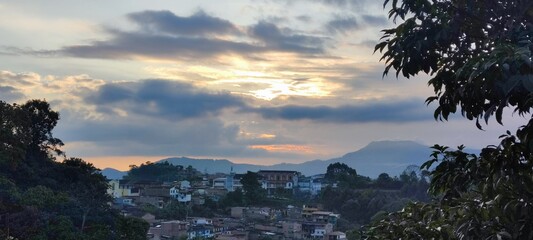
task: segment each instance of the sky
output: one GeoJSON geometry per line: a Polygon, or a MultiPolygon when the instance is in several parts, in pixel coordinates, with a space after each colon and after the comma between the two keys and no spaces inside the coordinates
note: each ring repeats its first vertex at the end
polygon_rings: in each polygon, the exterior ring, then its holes
{"type": "Polygon", "coordinates": [[[464,144],[470,149],[498,143],[498,136],[525,123],[524,119],[507,112],[503,127],[491,120],[481,131],[458,114],[446,122],[433,119],[434,104],[426,105],[423,101],[434,93],[427,83],[430,76],[421,75],[408,79],[382,75],[385,66],[373,46],[379,41],[381,29],[394,27],[380,1],[365,0],[217,0],[83,1],[79,0],[9,1],[0,0],[0,100],[11,103],[23,103],[30,99],[46,99],[61,115],[53,136],[63,139],[67,156],[83,158],[100,168],[111,167],[127,171],[129,165],[175,156],[226,159],[236,162],[268,165],[282,162],[293,163],[338,157],[361,148],[373,141],[388,140],[410,140],[427,145],[439,144],[453,146],[464,144]]]}

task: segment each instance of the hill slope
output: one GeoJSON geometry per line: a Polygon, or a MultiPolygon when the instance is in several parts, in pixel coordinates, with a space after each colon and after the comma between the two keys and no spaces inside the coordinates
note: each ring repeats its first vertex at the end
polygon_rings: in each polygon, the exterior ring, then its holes
{"type": "Polygon", "coordinates": [[[102,175],[103,175],[109,179],[113,180],[114,179],[121,179],[128,173],[126,172],[121,171],[111,168],[106,168],[101,171],[102,175]]]}
{"type": "MultiPolygon", "coordinates": [[[[237,173],[244,173],[248,171],[271,170],[289,170],[298,171],[305,175],[311,175],[325,173],[328,165],[332,163],[339,162],[344,163],[353,168],[361,175],[375,178],[381,173],[387,173],[392,176],[398,176],[408,165],[417,165],[419,166],[429,159],[432,150],[428,147],[412,141],[377,141],[371,143],[357,151],[345,154],[344,156],[327,160],[315,160],[297,164],[284,163],[267,166],[263,165],[245,164],[234,163],[228,160],[224,159],[217,160],[213,159],[198,159],[183,157],[169,158],[160,160],[159,162],[167,161],[173,165],[191,166],[202,172],[213,173],[228,173],[233,169],[237,173]]],[[[111,179],[118,179],[127,174],[111,168],[106,168],[101,172],[107,177],[111,179]]]]}
{"type": "Polygon", "coordinates": [[[346,154],[344,156],[327,160],[315,160],[297,164],[283,163],[269,166],[249,164],[237,164],[225,159],[220,160],[206,159],[194,159],[185,157],[164,159],[159,161],[167,161],[173,164],[186,166],[190,165],[200,171],[206,171],[210,173],[220,172],[228,174],[232,167],[235,172],[242,173],[247,171],[270,170],[291,170],[298,171],[305,175],[311,175],[325,173],[328,165],[335,162],[339,162],[344,163],[357,170],[358,174],[375,178],[381,173],[385,172],[393,176],[398,175],[409,165],[420,165],[429,159],[431,151],[429,147],[410,141],[379,141],[370,143],[365,147],[357,151],[346,154]]]}

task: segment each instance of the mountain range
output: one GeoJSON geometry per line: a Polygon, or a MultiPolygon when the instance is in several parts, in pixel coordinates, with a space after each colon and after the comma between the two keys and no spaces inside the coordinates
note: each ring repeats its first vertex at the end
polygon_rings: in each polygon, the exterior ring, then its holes
{"type": "MultiPolygon", "coordinates": [[[[344,163],[355,169],[359,175],[368,176],[375,179],[380,173],[386,173],[392,176],[397,176],[403,172],[408,166],[413,165],[419,166],[429,159],[432,150],[427,146],[411,141],[375,141],[360,149],[354,152],[348,153],[341,157],[334,158],[327,160],[314,160],[301,163],[283,163],[266,166],[262,165],[246,164],[234,163],[226,159],[197,159],[185,157],[179,157],[163,159],[157,162],[168,162],[175,165],[191,166],[200,171],[210,173],[228,173],[232,170],[237,173],[244,173],[248,171],[271,170],[289,170],[298,171],[307,176],[312,175],[325,173],[328,165],[332,163],[339,162],[344,163]]],[[[110,168],[106,168],[101,172],[110,179],[117,179],[121,178],[127,173],[110,168]]]]}

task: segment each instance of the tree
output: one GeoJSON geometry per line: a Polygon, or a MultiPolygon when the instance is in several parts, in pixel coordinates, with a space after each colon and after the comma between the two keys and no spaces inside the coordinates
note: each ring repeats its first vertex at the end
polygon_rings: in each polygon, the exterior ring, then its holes
{"type": "Polygon", "coordinates": [[[325,178],[326,179],[332,182],[337,182],[339,187],[344,188],[357,188],[366,187],[370,183],[370,179],[364,177],[357,174],[356,170],[343,163],[335,162],[337,163],[329,164],[326,171],[325,178]]]}
{"type": "Polygon", "coordinates": [[[61,165],[63,175],[65,178],[65,182],[69,182],[67,190],[70,194],[75,204],[81,211],[82,215],[81,219],[80,230],[83,232],[85,228],[87,218],[92,211],[96,211],[107,207],[107,203],[112,201],[111,197],[107,194],[108,184],[106,178],[90,163],[88,163],[78,158],[65,159],[61,165]]]}
{"type": "MultiPolygon", "coordinates": [[[[428,84],[434,88],[435,95],[427,99],[428,103],[438,101],[439,106],[435,110],[435,118],[447,119],[450,113],[455,113],[459,105],[462,114],[470,120],[476,119],[478,127],[480,118],[486,121],[495,113],[497,121],[501,123],[503,109],[509,105],[521,114],[526,114],[532,105],[533,77],[533,67],[531,58],[533,31],[533,2],[529,0],[502,0],[496,1],[474,0],[448,0],[444,1],[424,0],[394,0],[388,16],[396,21],[399,17],[403,22],[395,28],[383,30],[382,40],[374,49],[383,52],[382,58],[387,64],[384,74],[388,73],[391,67],[396,70],[396,75],[401,74],[406,77],[414,76],[421,72],[431,74],[428,84]]],[[[390,0],[385,0],[385,6],[390,0]]]]}
{"type": "Polygon", "coordinates": [[[142,219],[131,217],[126,217],[118,216],[116,224],[116,238],[114,239],[121,240],[146,240],[146,234],[150,226],[148,222],[147,222],[142,219]]]}
{"type": "Polygon", "coordinates": [[[31,140],[30,120],[27,114],[17,105],[10,105],[0,100],[0,168],[11,171],[15,170],[15,168],[24,157],[28,146],[31,140]]]}
{"type": "MultiPolygon", "coordinates": [[[[487,122],[494,114],[497,122],[502,123],[503,108],[510,107],[521,115],[528,113],[533,105],[533,66],[532,62],[533,42],[533,0],[501,0],[497,1],[463,0],[432,1],[427,0],[394,0],[388,17],[404,21],[395,28],[385,30],[382,40],[375,48],[380,50],[387,64],[384,75],[392,68],[407,77],[423,72],[430,74],[429,85],[433,86],[436,95],[428,98],[427,102],[439,102],[434,115],[436,119],[446,120],[451,113],[455,113],[459,107],[462,115],[471,120],[476,120],[476,127],[481,128],[480,120],[487,122]]],[[[528,123],[518,129],[514,135],[509,132],[501,136],[501,144],[484,148],[479,156],[464,152],[461,145],[456,151],[443,146],[435,145],[431,160],[421,167],[429,171],[432,164],[439,164],[429,172],[431,180],[429,191],[436,199],[429,204],[413,203],[400,212],[392,213],[386,218],[370,226],[366,238],[377,239],[398,238],[413,239],[530,239],[533,235],[533,177],[533,118],[528,123]]]]}
{"type": "Polygon", "coordinates": [[[261,185],[259,181],[260,177],[257,173],[248,171],[246,174],[244,174],[240,181],[243,187],[244,196],[246,203],[253,205],[259,203],[263,200],[266,195],[266,194],[265,190],[261,187],[261,185]]]}
{"type": "Polygon", "coordinates": [[[174,166],[166,161],[162,162],[154,163],[148,162],[144,163],[139,166],[134,165],[130,166],[130,170],[124,178],[126,180],[138,180],[161,181],[159,182],[168,181],[176,181],[200,179],[201,173],[192,167],[183,168],[183,166],[174,166]]]}
{"type": "Polygon", "coordinates": [[[59,147],[63,146],[63,142],[59,139],[53,137],[52,132],[59,120],[59,113],[52,110],[47,102],[42,100],[31,100],[21,106],[21,109],[27,113],[29,117],[31,125],[31,143],[29,144],[32,150],[48,153],[53,152],[57,154],[63,154],[59,147]]]}
{"type": "Polygon", "coordinates": [[[353,177],[357,176],[357,174],[356,170],[343,163],[335,162],[337,163],[330,164],[328,165],[327,170],[325,176],[326,179],[331,180],[337,180],[348,177],[353,177]]]}
{"type": "Polygon", "coordinates": [[[381,173],[378,177],[375,182],[375,185],[379,188],[385,189],[393,187],[394,181],[395,180],[386,173],[381,173]]]}
{"type": "Polygon", "coordinates": [[[107,204],[112,200],[106,193],[108,187],[107,180],[93,165],[76,158],[70,158],[60,162],[55,158],[64,155],[60,148],[64,144],[58,139],[53,137],[52,132],[59,119],[59,114],[51,109],[47,102],[39,100],[32,100],[22,105],[10,104],[0,101],[0,239],[62,239],[136,239],[131,236],[141,236],[137,239],[145,238],[147,230],[147,223],[123,218],[107,204]]]}
{"type": "Polygon", "coordinates": [[[240,188],[238,188],[234,190],[236,191],[230,192],[228,192],[221,201],[224,206],[227,207],[242,206],[243,204],[244,195],[242,189],[240,188]]]}

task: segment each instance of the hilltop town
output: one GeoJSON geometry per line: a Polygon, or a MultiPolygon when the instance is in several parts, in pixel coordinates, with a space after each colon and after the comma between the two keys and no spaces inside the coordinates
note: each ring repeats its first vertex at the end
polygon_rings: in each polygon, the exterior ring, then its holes
{"type": "MultiPolygon", "coordinates": [[[[354,186],[359,194],[374,195],[373,199],[356,198],[350,197],[351,204],[355,201],[374,201],[375,212],[371,212],[373,220],[378,219],[383,210],[393,203],[397,205],[395,209],[403,205],[395,201],[410,188],[416,190],[424,180],[417,178],[416,168],[407,169],[399,179],[383,174],[376,180],[357,175],[356,171],[341,163],[331,164],[326,173],[306,177],[297,171],[283,170],[263,170],[238,174],[231,169],[226,173],[211,174],[201,173],[191,167],[186,168],[164,163],[148,163],[133,167],[123,179],[110,180],[108,192],[113,198],[113,207],[119,210],[124,215],[143,219],[149,223],[148,239],[347,239],[347,234],[358,234],[352,229],[360,228],[365,221],[354,209],[332,208],[330,204],[323,204],[324,200],[334,202],[336,194],[349,192],[347,185],[354,186]],[[173,176],[167,173],[175,171],[173,176]]],[[[416,193],[410,192],[410,197],[417,198],[416,193]]],[[[424,198],[425,192],[420,192],[420,199],[424,198]]],[[[420,191],[426,191],[422,185],[420,191]]]]}

